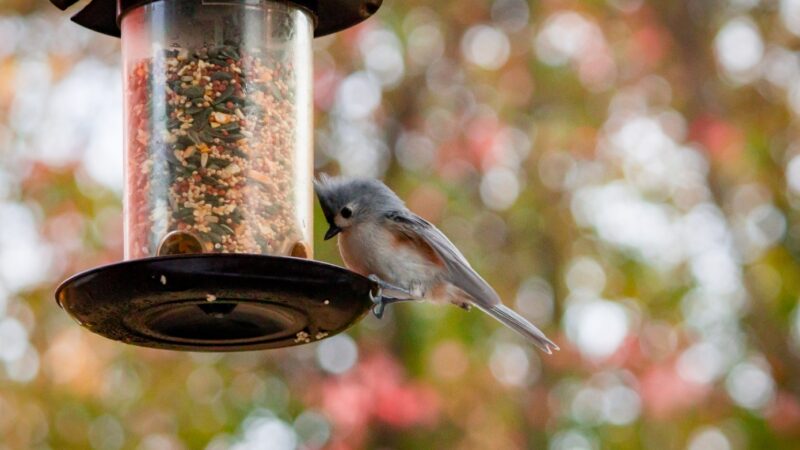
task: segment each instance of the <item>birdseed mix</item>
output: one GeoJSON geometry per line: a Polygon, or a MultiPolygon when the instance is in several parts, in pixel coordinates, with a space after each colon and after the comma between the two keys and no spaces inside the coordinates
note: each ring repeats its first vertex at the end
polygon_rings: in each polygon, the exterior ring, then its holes
{"type": "Polygon", "coordinates": [[[297,223],[293,186],[296,106],[294,102],[293,69],[290,64],[252,52],[246,52],[237,45],[218,45],[191,49],[174,47],[134,65],[128,73],[128,207],[129,257],[136,258],[161,254],[208,252],[261,253],[310,257],[310,246],[302,240],[305,223],[297,223]]]}

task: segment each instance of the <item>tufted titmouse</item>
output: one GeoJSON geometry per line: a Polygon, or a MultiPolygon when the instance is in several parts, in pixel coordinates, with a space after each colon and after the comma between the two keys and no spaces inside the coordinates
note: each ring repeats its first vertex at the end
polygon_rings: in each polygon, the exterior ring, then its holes
{"type": "Polygon", "coordinates": [[[458,249],[436,227],[407,209],[401,199],[382,182],[371,179],[351,179],[323,177],[314,181],[314,187],[329,227],[325,236],[326,240],[338,235],[338,246],[344,263],[350,270],[369,277],[382,288],[373,300],[376,304],[374,310],[376,316],[381,317],[386,304],[399,301],[416,300],[433,300],[446,301],[466,309],[475,306],[529,339],[547,354],[560,348],[545,336],[539,329],[515,312],[502,304],[498,295],[473,269],[458,249]]]}

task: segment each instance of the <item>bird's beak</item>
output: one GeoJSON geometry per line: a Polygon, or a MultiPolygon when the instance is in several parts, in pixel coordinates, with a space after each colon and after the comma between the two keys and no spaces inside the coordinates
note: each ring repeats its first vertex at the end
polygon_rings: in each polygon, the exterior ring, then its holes
{"type": "Polygon", "coordinates": [[[331,224],[324,237],[324,240],[328,240],[332,238],[338,234],[343,230],[337,226],[333,224],[331,224]]]}

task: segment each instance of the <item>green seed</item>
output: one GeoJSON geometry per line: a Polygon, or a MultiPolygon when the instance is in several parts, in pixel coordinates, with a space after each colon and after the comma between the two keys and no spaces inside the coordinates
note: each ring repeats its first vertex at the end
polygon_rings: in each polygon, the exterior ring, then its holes
{"type": "Polygon", "coordinates": [[[183,95],[190,98],[202,97],[204,92],[203,88],[199,86],[192,86],[190,87],[182,90],[181,93],[183,95]]]}
{"type": "Polygon", "coordinates": [[[212,80],[229,80],[233,78],[233,76],[231,73],[224,71],[217,71],[212,74],[211,77],[212,80]]]}
{"type": "Polygon", "coordinates": [[[218,104],[226,101],[233,95],[234,91],[235,90],[233,86],[228,86],[228,88],[222,93],[220,97],[219,97],[213,101],[213,104],[218,104]]]}
{"type": "Polygon", "coordinates": [[[199,145],[203,143],[203,142],[197,132],[193,130],[187,130],[187,135],[195,145],[199,145]]]}

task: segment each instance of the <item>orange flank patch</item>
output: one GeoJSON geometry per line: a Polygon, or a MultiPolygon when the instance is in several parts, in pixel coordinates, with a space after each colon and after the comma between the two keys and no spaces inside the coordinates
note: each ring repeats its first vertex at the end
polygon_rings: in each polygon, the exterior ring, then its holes
{"type": "Polygon", "coordinates": [[[397,249],[410,248],[424,256],[429,261],[437,266],[444,267],[444,262],[431,246],[417,235],[413,235],[409,233],[405,233],[401,231],[394,231],[392,234],[393,238],[391,243],[392,247],[397,249]]]}

